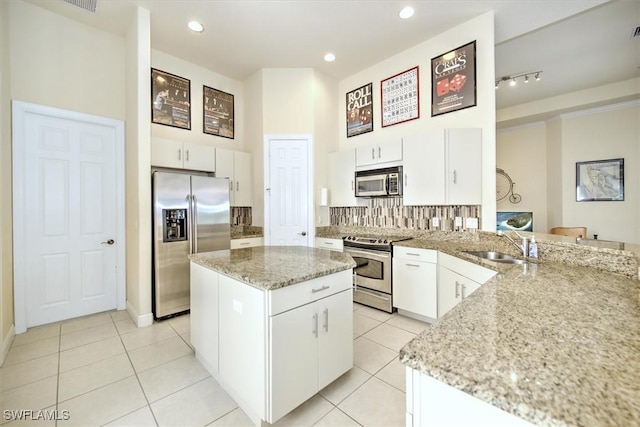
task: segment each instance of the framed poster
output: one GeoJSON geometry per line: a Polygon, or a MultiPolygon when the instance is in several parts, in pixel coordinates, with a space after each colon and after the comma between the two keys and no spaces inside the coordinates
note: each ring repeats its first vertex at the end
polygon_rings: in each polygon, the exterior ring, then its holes
{"type": "Polygon", "coordinates": [[[497,212],[497,222],[496,220],[497,230],[503,230],[533,231],[533,212],[497,212]]]}
{"type": "Polygon", "coordinates": [[[215,89],[203,85],[203,133],[234,139],[234,95],[215,89]]]}
{"type": "Polygon", "coordinates": [[[190,80],[162,71],[151,68],[152,124],[153,123],[171,126],[189,130],[191,129],[190,85],[190,80]]]}
{"type": "Polygon", "coordinates": [[[624,158],[592,161],[576,162],[576,199],[578,202],[589,201],[624,201],[624,158]]]}
{"type": "Polygon", "coordinates": [[[346,93],[346,111],[347,137],[350,137],[373,131],[373,107],[372,90],[373,84],[371,83],[346,93]]]}
{"type": "Polygon", "coordinates": [[[470,43],[431,59],[432,81],[432,117],[470,107],[476,106],[476,68],[475,64],[476,40],[470,43]]]}
{"type": "Polygon", "coordinates": [[[382,127],[386,127],[411,120],[419,118],[419,66],[413,68],[381,81],[382,127]]]}

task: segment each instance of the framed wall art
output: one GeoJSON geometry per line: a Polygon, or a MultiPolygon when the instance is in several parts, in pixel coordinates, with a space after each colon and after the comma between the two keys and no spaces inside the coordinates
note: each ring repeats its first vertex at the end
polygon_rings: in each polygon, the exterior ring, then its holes
{"type": "Polygon", "coordinates": [[[432,108],[431,117],[475,106],[477,105],[476,88],[476,67],[475,62],[476,40],[465,45],[431,59],[432,83],[432,108]]]}
{"type": "Polygon", "coordinates": [[[203,133],[234,139],[234,95],[215,89],[203,85],[203,133]]]}
{"type": "Polygon", "coordinates": [[[579,162],[576,163],[576,199],[578,202],[591,201],[624,201],[624,158],[615,159],[579,162]]]}
{"type": "Polygon", "coordinates": [[[373,103],[372,92],[373,84],[369,83],[346,94],[346,109],[347,137],[350,137],[373,131],[373,103]]]}
{"type": "Polygon", "coordinates": [[[412,120],[419,118],[419,66],[413,68],[381,81],[381,96],[382,122],[381,126],[385,127],[412,120]]]}
{"type": "Polygon", "coordinates": [[[533,212],[497,212],[497,220],[496,222],[497,230],[509,230],[528,231],[533,232],[533,212]]]}
{"type": "Polygon", "coordinates": [[[162,71],[151,68],[151,81],[152,123],[166,125],[191,130],[191,125],[190,80],[162,71]]]}

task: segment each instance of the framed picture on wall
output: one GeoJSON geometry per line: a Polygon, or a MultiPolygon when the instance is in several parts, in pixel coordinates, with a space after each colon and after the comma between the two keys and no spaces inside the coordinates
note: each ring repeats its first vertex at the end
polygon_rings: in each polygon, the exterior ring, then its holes
{"type": "Polygon", "coordinates": [[[151,68],[152,123],[171,126],[189,130],[191,129],[190,85],[190,80],[162,71],[151,68]]]}
{"type": "Polygon", "coordinates": [[[359,88],[346,93],[346,109],[347,137],[350,137],[373,131],[373,103],[372,92],[373,84],[370,83],[359,88]]]}
{"type": "Polygon", "coordinates": [[[578,162],[576,164],[576,199],[578,202],[591,201],[624,201],[624,158],[578,162]]]}
{"type": "Polygon", "coordinates": [[[476,67],[475,63],[476,53],[476,40],[460,47],[431,59],[432,99],[432,110],[431,117],[475,106],[477,105],[476,88],[476,67]]]}
{"type": "Polygon", "coordinates": [[[203,85],[203,133],[234,139],[234,95],[212,88],[203,85]]]}
{"type": "Polygon", "coordinates": [[[496,222],[497,230],[502,230],[533,231],[533,212],[497,212],[497,220],[496,222]]]}
{"type": "Polygon", "coordinates": [[[419,119],[419,66],[413,68],[381,81],[381,92],[382,128],[411,120],[419,119]]]}

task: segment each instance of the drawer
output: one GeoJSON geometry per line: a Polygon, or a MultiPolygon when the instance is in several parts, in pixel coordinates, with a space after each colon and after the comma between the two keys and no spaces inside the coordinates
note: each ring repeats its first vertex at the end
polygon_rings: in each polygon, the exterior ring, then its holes
{"type": "Polygon", "coordinates": [[[483,284],[498,273],[497,272],[481,266],[444,253],[440,253],[439,260],[439,265],[440,265],[449,269],[480,284],[483,284]]]}
{"type": "Polygon", "coordinates": [[[315,244],[316,248],[327,249],[339,251],[343,251],[343,243],[342,239],[320,238],[316,237],[315,244]]]}
{"type": "Polygon", "coordinates": [[[232,239],[230,242],[230,249],[235,249],[252,247],[263,246],[263,237],[256,237],[254,238],[250,238],[232,239]]]}
{"type": "Polygon", "coordinates": [[[268,315],[272,316],[315,301],[351,288],[352,286],[352,269],[321,277],[304,282],[269,291],[267,295],[268,315]]]}
{"type": "Polygon", "coordinates": [[[437,263],[438,259],[438,250],[415,248],[399,246],[394,246],[393,251],[394,258],[397,258],[424,262],[437,263]]]}

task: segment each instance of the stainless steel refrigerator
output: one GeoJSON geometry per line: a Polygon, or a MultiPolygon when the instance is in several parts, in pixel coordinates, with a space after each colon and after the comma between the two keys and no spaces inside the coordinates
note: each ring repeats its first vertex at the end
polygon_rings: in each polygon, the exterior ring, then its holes
{"type": "Polygon", "coordinates": [[[230,222],[229,179],[191,173],[160,171],[153,171],[152,176],[153,202],[153,311],[155,319],[165,318],[188,311],[190,304],[190,267],[188,254],[227,249],[230,249],[230,222]]]}

